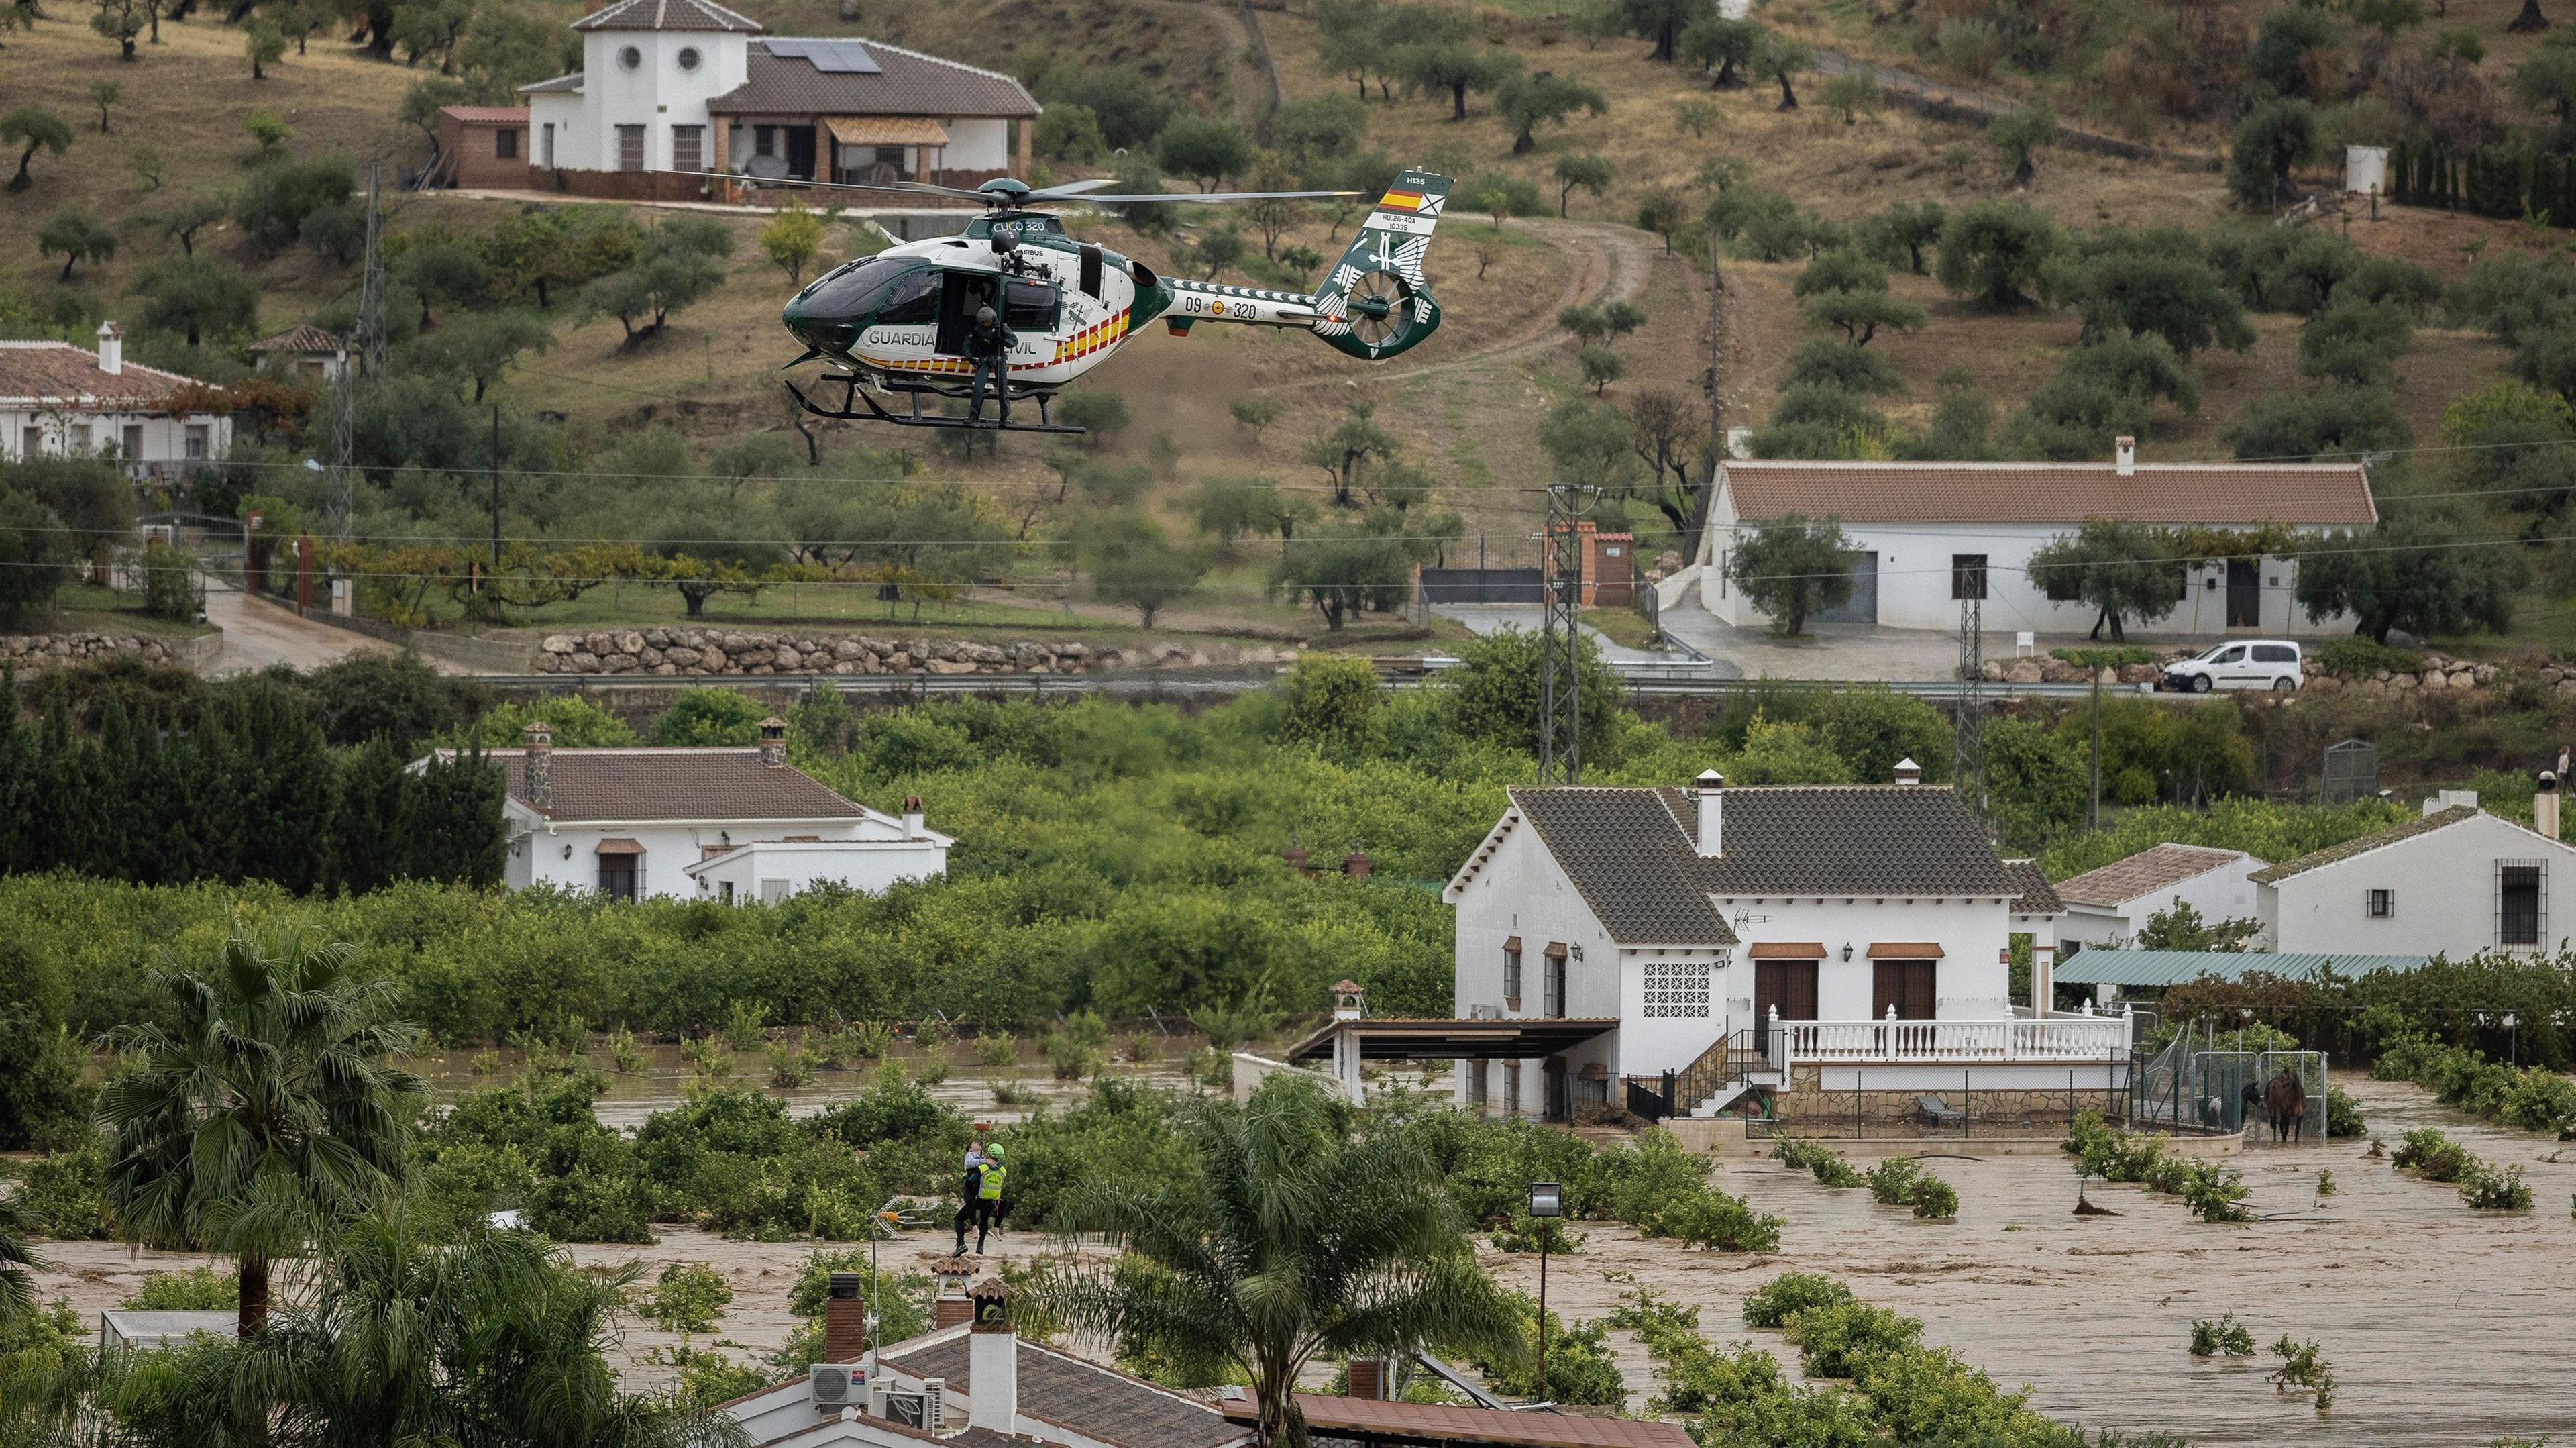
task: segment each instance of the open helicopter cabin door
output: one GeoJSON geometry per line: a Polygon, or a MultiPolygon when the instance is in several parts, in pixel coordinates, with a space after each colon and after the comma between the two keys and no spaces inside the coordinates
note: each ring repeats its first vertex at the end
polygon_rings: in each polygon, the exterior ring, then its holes
{"type": "Polygon", "coordinates": [[[984,272],[944,271],[935,350],[942,355],[966,357],[975,314],[981,306],[993,304],[995,284],[1003,284],[1006,299],[999,309],[1006,327],[1017,333],[1043,335],[1053,334],[1058,320],[1059,289],[1051,283],[1001,277],[984,272]]]}

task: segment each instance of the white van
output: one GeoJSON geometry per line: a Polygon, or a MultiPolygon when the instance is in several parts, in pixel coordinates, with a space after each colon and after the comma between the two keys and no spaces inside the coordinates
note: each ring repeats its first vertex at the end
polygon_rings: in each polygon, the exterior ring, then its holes
{"type": "Polygon", "coordinates": [[[2294,642],[2275,640],[2232,640],[2211,647],[2199,655],[2166,665],[2160,687],[2168,690],[2201,693],[2217,690],[2272,690],[2291,693],[2304,685],[2301,645],[2294,642]]]}

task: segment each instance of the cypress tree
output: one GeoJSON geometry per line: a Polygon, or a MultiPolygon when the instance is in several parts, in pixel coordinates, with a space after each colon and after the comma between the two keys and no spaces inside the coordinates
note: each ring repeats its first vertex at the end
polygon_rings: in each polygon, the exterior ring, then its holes
{"type": "Polygon", "coordinates": [[[397,876],[406,799],[413,782],[406,774],[402,758],[381,738],[341,757],[333,844],[334,886],[357,893],[374,889],[397,876]]]}

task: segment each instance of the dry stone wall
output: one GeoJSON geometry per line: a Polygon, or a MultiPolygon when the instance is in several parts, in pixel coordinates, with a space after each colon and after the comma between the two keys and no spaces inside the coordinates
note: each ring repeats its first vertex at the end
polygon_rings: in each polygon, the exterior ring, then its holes
{"type": "Polygon", "coordinates": [[[170,664],[187,662],[187,648],[162,638],[146,636],[115,636],[96,633],[0,636],[0,665],[30,672],[54,666],[120,657],[139,658],[153,663],[170,664]]]}
{"type": "Polygon", "coordinates": [[[1294,659],[1294,647],[1165,644],[1136,648],[1096,647],[1071,641],[994,644],[962,641],[656,627],[553,634],[542,639],[535,662],[538,672],[582,675],[737,676],[813,673],[862,675],[1069,674],[1139,668],[1202,668],[1271,665],[1294,659]]]}

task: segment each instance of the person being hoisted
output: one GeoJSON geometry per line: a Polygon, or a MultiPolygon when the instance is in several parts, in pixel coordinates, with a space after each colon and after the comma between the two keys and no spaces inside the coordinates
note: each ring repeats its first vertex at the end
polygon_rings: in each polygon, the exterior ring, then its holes
{"type": "Polygon", "coordinates": [[[983,1255],[988,1234],[999,1230],[1008,1171],[1002,1162],[1003,1148],[996,1142],[983,1148],[980,1159],[971,1153],[964,1183],[960,1209],[953,1223],[956,1236],[955,1255],[966,1256],[965,1233],[970,1224],[976,1228],[975,1255],[983,1255]]]}
{"type": "Polygon", "coordinates": [[[988,379],[994,389],[998,404],[998,425],[1007,426],[1009,417],[1008,358],[1018,339],[1002,322],[990,303],[978,308],[966,343],[974,371],[968,423],[979,422],[988,379]]]}

